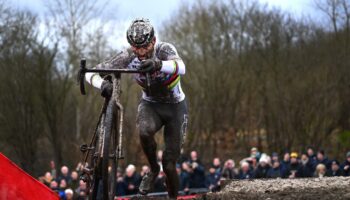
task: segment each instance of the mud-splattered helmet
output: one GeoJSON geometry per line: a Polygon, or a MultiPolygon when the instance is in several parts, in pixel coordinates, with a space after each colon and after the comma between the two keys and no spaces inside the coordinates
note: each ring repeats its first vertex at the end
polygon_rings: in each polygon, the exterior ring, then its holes
{"type": "Polygon", "coordinates": [[[144,47],[148,45],[152,40],[154,37],[154,29],[149,20],[144,18],[138,18],[134,20],[133,20],[131,24],[127,30],[127,39],[130,45],[134,46],[135,47],[144,47]]]}

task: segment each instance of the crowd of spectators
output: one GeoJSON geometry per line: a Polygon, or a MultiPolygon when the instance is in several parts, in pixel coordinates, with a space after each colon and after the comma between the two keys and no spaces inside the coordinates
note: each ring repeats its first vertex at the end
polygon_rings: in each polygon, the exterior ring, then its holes
{"type": "MultiPolygon", "coordinates": [[[[192,189],[207,189],[211,191],[217,191],[220,187],[221,180],[238,179],[280,178],[326,177],[327,176],[350,176],[350,150],[346,155],[344,161],[341,163],[337,160],[327,158],[326,154],[322,149],[315,152],[313,148],[309,147],[306,151],[300,154],[296,152],[286,152],[282,155],[279,155],[275,152],[270,155],[259,152],[257,148],[253,147],[249,156],[241,160],[237,165],[233,159],[229,159],[222,163],[221,159],[218,157],[213,158],[212,163],[206,166],[202,163],[197,152],[193,150],[188,157],[183,154],[179,160],[176,166],[180,181],[180,190],[186,193],[192,189]]],[[[53,162],[51,162],[51,172],[47,172],[38,179],[60,195],[61,199],[86,199],[86,183],[79,179],[79,169],[81,169],[81,164],[79,163],[76,170],[70,171],[66,165],[61,167],[60,173],[56,173],[55,167],[53,162]]],[[[129,164],[124,171],[120,168],[117,169],[117,181],[116,192],[117,196],[121,196],[137,194],[139,185],[144,175],[151,170],[146,164],[138,172],[134,165],[129,164]]],[[[166,192],[165,175],[162,169],[156,180],[154,187],[154,192],[166,192]]],[[[159,151],[157,157],[161,167],[162,151],[159,151]]]]}

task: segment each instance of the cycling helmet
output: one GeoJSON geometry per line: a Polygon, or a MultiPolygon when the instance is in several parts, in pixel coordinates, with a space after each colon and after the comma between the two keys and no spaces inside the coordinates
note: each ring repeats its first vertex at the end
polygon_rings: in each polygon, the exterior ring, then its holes
{"type": "Polygon", "coordinates": [[[149,20],[147,19],[142,18],[138,18],[134,20],[133,20],[131,24],[127,30],[127,39],[130,45],[137,47],[144,47],[148,45],[152,40],[154,37],[154,29],[149,20]]]}

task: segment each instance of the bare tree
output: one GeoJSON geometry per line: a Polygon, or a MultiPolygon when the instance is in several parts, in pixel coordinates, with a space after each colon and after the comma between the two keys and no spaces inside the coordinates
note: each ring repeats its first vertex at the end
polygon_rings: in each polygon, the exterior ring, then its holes
{"type": "Polygon", "coordinates": [[[37,34],[37,18],[28,12],[20,12],[9,9],[2,10],[1,21],[3,22],[0,26],[1,47],[0,54],[0,79],[2,83],[0,87],[1,95],[0,100],[1,104],[0,109],[0,135],[2,143],[1,147],[1,151],[9,154],[9,156],[19,163],[23,169],[33,174],[37,169],[33,163],[37,162],[38,139],[42,138],[45,134],[45,127],[43,123],[44,116],[41,110],[40,93],[42,84],[36,80],[39,77],[45,77],[47,72],[38,70],[43,67],[48,68],[53,68],[53,58],[56,52],[56,49],[50,49],[38,41],[37,34]]]}

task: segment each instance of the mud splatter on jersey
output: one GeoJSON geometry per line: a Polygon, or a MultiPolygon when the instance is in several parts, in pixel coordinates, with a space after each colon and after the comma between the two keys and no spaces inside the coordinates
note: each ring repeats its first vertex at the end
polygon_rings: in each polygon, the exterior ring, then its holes
{"type": "MultiPolygon", "coordinates": [[[[150,89],[151,93],[149,94],[146,93],[146,77],[142,74],[135,74],[134,77],[135,81],[143,88],[143,93],[142,98],[147,101],[154,102],[173,103],[177,103],[182,101],[185,97],[181,87],[181,77],[185,72],[185,67],[174,46],[168,43],[162,42],[158,42],[155,46],[152,59],[157,59],[163,61],[163,66],[161,70],[151,74],[151,84],[150,89]]],[[[138,69],[140,66],[140,61],[130,48],[128,48],[121,52],[116,55],[109,60],[96,66],[98,68],[123,68],[138,69]]]]}

